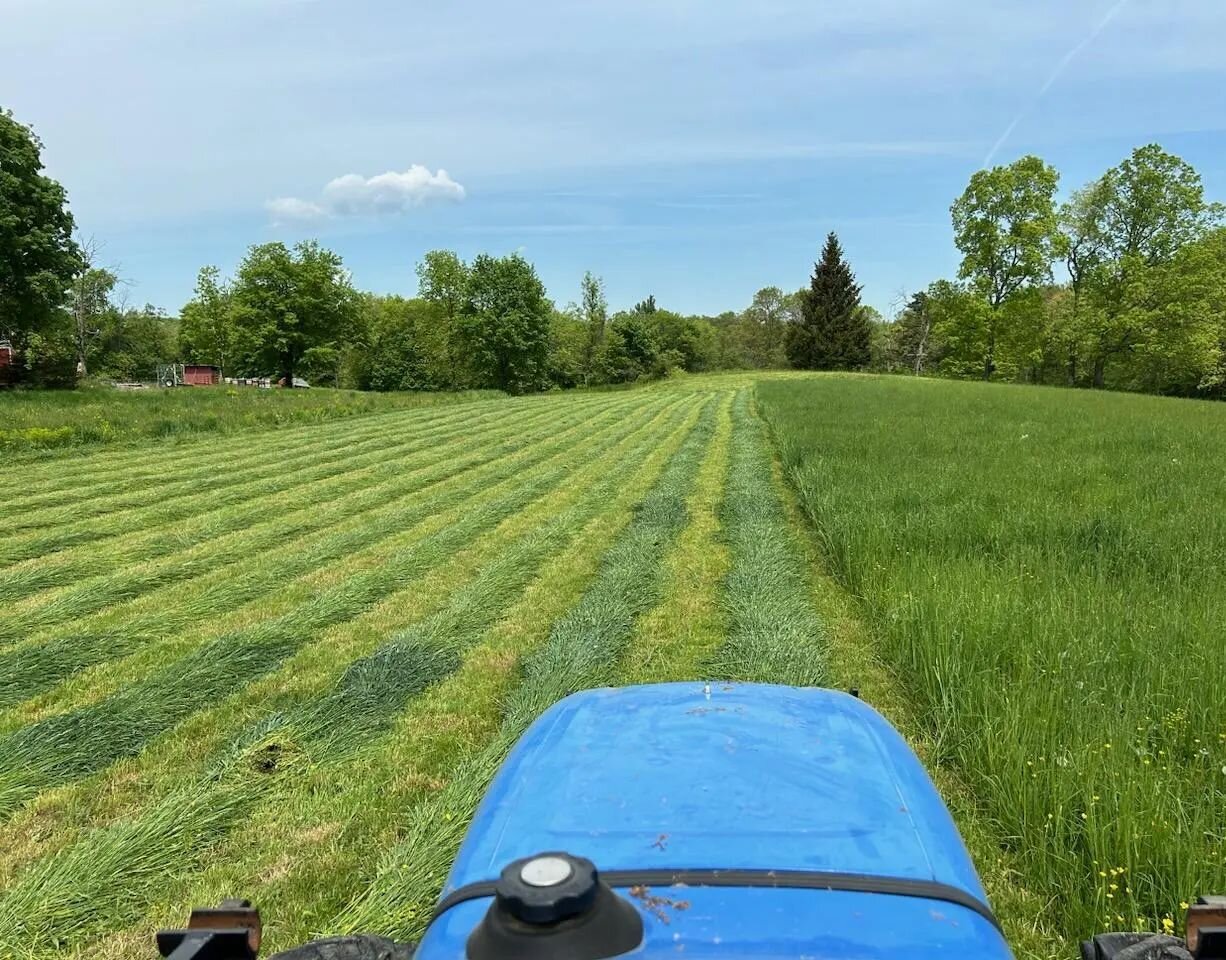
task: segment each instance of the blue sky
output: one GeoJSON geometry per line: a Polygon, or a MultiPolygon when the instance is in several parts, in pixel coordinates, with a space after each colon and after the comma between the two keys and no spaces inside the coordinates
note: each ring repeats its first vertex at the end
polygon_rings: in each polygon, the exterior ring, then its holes
{"type": "Polygon", "coordinates": [[[250,243],[316,237],[342,254],[360,288],[412,294],[415,263],[427,249],[526,254],[559,304],[575,299],[584,269],[603,276],[615,309],[652,293],[662,305],[688,313],[740,309],[761,286],[804,284],[827,230],[837,230],[870,303],[887,312],[900,295],[957,270],[947,209],[977,167],[1034,151],[1061,169],[1063,191],[1078,186],[1154,139],[1198,166],[1214,199],[1226,199],[1226,3],[1221,0],[750,0],[588,0],[413,2],[382,0],[0,0],[0,101],[43,137],[48,168],[67,187],[80,230],[103,244],[102,258],[129,280],[128,298],[177,311],[206,262],[230,271],[250,243]]]}

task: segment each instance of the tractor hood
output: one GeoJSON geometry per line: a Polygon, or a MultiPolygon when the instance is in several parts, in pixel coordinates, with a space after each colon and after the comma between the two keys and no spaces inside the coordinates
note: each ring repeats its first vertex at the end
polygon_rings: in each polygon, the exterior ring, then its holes
{"type": "Polygon", "coordinates": [[[985,895],[951,818],[918,759],[885,719],[855,697],[827,690],[762,685],[679,683],[590,691],[570,696],[543,713],[512,750],[480,805],[443,891],[443,910],[428,930],[417,957],[463,957],[467,938],[492,901],[488,894],[461,902],[447,896],[497,878],[507,863],[546,851],[562,851],[589,859],[643,915],[645,955],[883,957],[1010,956],[983,903],[985,895]],[[635,882],[633,874],[645,871],[650,882],[635,882]]]}

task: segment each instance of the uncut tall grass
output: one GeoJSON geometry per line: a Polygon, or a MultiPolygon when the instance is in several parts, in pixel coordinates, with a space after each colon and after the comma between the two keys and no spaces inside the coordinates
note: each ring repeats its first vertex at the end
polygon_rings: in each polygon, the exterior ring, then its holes
{"type": "Polygon", "coordinates": [[[1025,883],[1051,902],[1054,917],[1069,939],[1104,929],[1156,928],[1196,894],[1226,890],[1226,664],[1226,405],[1045,389],[863,377],[821,377],[802,383],[762,383],[757,390],[790,477],[822,540],[831,570],[858,599],[881,652],[914,698],[938,744],[937,759],[955,765],[1006,846],[1017,854],[1025,883]]]}

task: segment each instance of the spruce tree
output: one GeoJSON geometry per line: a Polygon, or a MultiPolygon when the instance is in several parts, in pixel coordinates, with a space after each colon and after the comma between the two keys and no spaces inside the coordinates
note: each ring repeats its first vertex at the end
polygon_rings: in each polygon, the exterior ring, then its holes
{"type": "Polygon", "coordinates": [[[871,356],[871,331],[866,318],[857,311],[861,289],[843,255],[837,236],[831,231],[826,241],[820,261],[816,264],[810,286],[803,299],[801,322],[790,328],[787,343],[788,357],[793,366],[802,369],[852,369],[867,366],[871,356]]]}

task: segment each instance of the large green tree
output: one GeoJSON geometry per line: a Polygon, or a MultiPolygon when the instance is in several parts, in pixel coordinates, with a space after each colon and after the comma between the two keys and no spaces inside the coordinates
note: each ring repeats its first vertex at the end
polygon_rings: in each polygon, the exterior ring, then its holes
{"type": "Polygon", "coordinates": [[[491,386],[513,393],[520,393],[541,389],[547,385],[552,307],[546,298],[544,287],[531,264],[518,253],[499,258],[483,254],[475,258],[468,270],[464,306],[457,320],[457,341],[469,359],[479,386],[491,386]]]}
{"type": "Polygon", "coordinates": [[[1134,150],[1129,158],[1074,195],[1061,211],[1066,257],[1074,299],[1076,345],[1091,365],[1093,386],[1105,387],[1108,364],[1131,355],[1140,343],[1147,314],[1143,302],[1150,283],[1149,272],[1171,264],[1183,247],[1204,237],[1221,218],[1221,207],[1206,201],[1200,176],[1192,166],[1153,143],[1134,150]]]}
{"type": "Polygon", "coordinates": [[[1219,229],[1182,246],[1168,261],[1149,268],[1134,282],[1130,291],[1129,322],[1132,329],[1132,344],[1126,367],[1119,374],[1118,386],[1150,392],[1186,395],[1221,396],[1226,379],[1226,229],[1219,229]]]}
{"type": "Polygon", "coordinates": [[[628,312],[620,312],[613,317],[607,331],[604,346],[597,359],[597,369],[602,381],[608,383],[630,382],[652,376],[663,371],[661,360],[661,349],[657,334],[657,329],[650,317],[655,311],[654,303],[650,313],[635,309],[628,312]]]}
{"type": "Polygon", "coordinates": [[[434,306],[433,329],[428,333],[431,340],[445,345],[447,349],[446,361],[447,377],[439,383],[451,387],[465,387],[471,385],[473,373],[470,368],[469,359],[461,350],[462,339],[457,333],[459,318],[466,304],[469,273],[469,266],[453,251],[439,249],[428,252],[417,266],[418,296],[434,306]]]}
{"type": "Polygon", "coordinates": [[[278,241],[252,247],[240,265],[233,286],[233,323],[239,349],[265,370],[275,370],[289,388],[307,350],[334,345],[348,337],[357,318],[358,299],[339,256],[313,241],[298,243],[292,250],[278,241]]]}
{"type": "Polygon", "coordinates": [[[8,337],[29,366],[34,364],[40,351],[46,352],[46,340],[68,332],[60,310],[72,281],[85,267],[80,247],[72,240],[74,221],[68,210],[64,187],[42,173],[41,143],[30,129],[16,121],[9,111],[0,109],[0,337],[8,337]]]}
{"type": "Polygon", "coordinates": [[[771,286],[757,290],[750,304],[741,314],[737,326],[737,337],[741,363],[751,368],[762,369],[777,369],[787,366],[786,335],[790,324],[799,322],[802,298],[796,294],[785,294],[780,288],[771,286]]]}
{"type": "Polygon", "coordinates": [[[788,358],[794,367],[805,369],[853,369],[867,366],[871,359],[871,328],[865,315],[858,310],[861,287],[855,281],[854,274],[845,259],[837,235],[831,231],[824,245],[821,258],[816,264],[809,288],[803,299],[800,322],[788,327],[786,346],[788,358]]]}
{"type": "Polygon", "coordinates": [[[236,354],[237,333],[234,322],[234,299],[231,285],[221,278],[218,267],[206,266],[200,270],[195,288],[194,297],[182,308],[179,329],[180,347],[184,360],[218,366],[226,373],[233,373],[233,365],[239,359],[236,354]]]}
{"type": "Polygon", "coordinates": [[[990,380],[997,367],[997,348],[1002,326],[1010,312],[1003,309],[1008,300],[1027,288],[1043,285],[1051,276],[1051,265],[1057,252],[1057,218],[1054,200],[1059,178],[1055,169],[1034,156],[1026,156],[1009,165],[976,172],[962,196],[951,207],[956,245],[963,255],[959,276],[966,279],[989,308],[982,312],[982,378],[990,380]]]}
{"type": "Polygon", "coordinates": [[[362,332],[360,356],[355,363],[357,383],[361,388],[384,391],[441,389],[448,385],[448,372],[441,368],[446,366],[446,345],[435,340],[439,317],[437,306],[423,298],[408,299],[397,296],[368,295],[362,296],[362,332]]]}
{"type": "Polygon", "coordinates": [[[441,310],[447,324],[454,324],[466,302],[468,275],[468,267],[455,252],[447,250],[436,250],[426,253],[416,269],[419,285],[419,297],[437,305],[441,310]]]}

